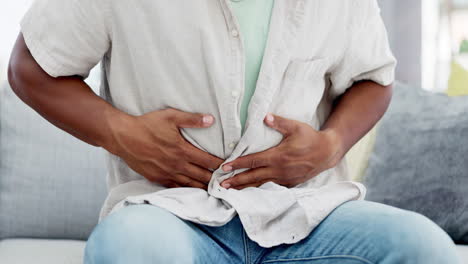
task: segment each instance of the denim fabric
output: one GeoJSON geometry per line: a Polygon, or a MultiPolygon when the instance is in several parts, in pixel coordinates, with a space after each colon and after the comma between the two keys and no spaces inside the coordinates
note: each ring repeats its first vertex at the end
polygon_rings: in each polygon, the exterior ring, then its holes
{"type": "Polygon", "coordinates": [[[284,244],[269,248],[264,248],[248,238],[237,215],[224,226],[217,227],[207,226],[183,220],[163,209],[150,205],[135,205],[127,207],[109,216],[96,227],[87,243],[85,254],[85,264],[104,263],[120,264],[135,263],[175,263],[179,264],[190,263],[271,263],[312,263],[329,264],[333,263],[346,264],[393,264],[418,263],[431,264],[448,263],[455,264],[459,262],[454,244],[446,233],[427,218],[420,214],[377,203],[365,201],[350,201],[338,207],[306,238],[294,244],[284,244]]]}

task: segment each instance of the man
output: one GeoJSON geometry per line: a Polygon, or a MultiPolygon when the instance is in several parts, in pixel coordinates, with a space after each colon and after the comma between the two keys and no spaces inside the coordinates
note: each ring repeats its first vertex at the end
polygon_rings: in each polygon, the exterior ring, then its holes
{"type": "Polygon", "coordinates": [[[44,0],[36,2],[20,23],[22,30],[12,55],[8,80],[18,96],[53,124],[84,141],[107,150],[110,192],[102,209],[100,222],[88,240],[84,263],[424,263],[457,263],[454,244],[444,232],[428,219],[418,214],[379,204],[362,201],[366,191],[363,185],[348,180],[343,156],[382,116],[390,101],[395,62],[388,46],[386,32],[375,0],[340,1],[290,0],[269,1],[265,0],[127,1],[93,0],[44,0]],[[102,60],[103,70],[102,100],[83,82],[91,68],[102,60]]]}

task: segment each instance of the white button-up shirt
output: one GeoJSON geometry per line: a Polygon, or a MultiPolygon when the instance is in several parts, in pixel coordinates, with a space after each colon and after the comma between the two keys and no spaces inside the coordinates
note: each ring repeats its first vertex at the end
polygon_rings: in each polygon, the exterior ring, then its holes
{"type": "MultiPolygon", "coordinates": [[[[244,87],[244,52],[237,22],[226,0],[160,1],[62,0],[42,0],[36,2],[21,21],[22,32],[31,53],[44,70],[52,76],[81,75],[86,77],[92,67],[102,60],[103,74],[102,96],[117,108],[130,114],[137,115],[170,107],[189,112],[210,113],[215,117],[214,125],[205,129],[185,128],[180,130],[183,136],[196,147],[225,160],[224,164],[241,156],[266,150],[280,143],[283,135],[264,124],[263,119],[268,112],[307,123],[318,130],[329,116],[333,101],[357,80],[371,80],[385,86],[393,82],[396,61],[389,48],[387,37],[376,0],[277,0],[274,5],[267,44],[256,89],[249,106],[245,134],[241,135],[239,111],[244,87]]],[[[364,185],[349,181],[345,161],[302,184],[289,189],[269,181],[258,188],[226,189],[219,185],[222,181],[248,169],[225,172],[220,167],[213,172],[208,191],[195,188],[167,188],[149,181],[128,167],[122,159],[107,153],[109,194],[101,212],[101,219],[110,213],[130,204],[150,203],[166,209],[182,218],[205,225],[218,226],[226,223],[238,213],[248,236],[262,246],[269,247],[285,243],[291,244],[303,239],[335,208],[344,202],[365,197],[364,185]]]]}

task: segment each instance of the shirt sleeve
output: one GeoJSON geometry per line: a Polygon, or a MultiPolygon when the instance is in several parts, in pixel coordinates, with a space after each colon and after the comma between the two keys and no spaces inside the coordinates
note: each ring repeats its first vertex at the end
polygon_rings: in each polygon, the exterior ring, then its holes
{"type": "Polygon", "coordinates": [[[79,75],[85,78],[87,78],[92,68],[99,62],[110,47],[110,13],[107,0],[36,0],[24,16],[20,22],[21,30],[26,44],[32,55],[39,65],[52,77],[79,75]]]}
{"type": "Polygon", "coordinates": [[[351,22],[349,25],[349,40],[344,52],[335,69],[331,72],[330,79],[332,83],[330,93],[331,98],[333,99],[342,94],[356,82],[363,80],[368,80],[373,81],[381,85],[390,85],[394,80],[396,60],[392,53],[390,48],[386,29],[380,14],[380,9],[376,0],[358,0],[353,2],[353,14],[351,14],[351,22]]]}

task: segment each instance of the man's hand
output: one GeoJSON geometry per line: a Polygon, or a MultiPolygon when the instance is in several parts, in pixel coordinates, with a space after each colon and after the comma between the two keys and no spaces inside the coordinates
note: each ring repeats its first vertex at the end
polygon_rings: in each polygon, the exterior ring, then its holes
{"type": "Polygon", "coordinates": [[[180,133],[179,128],[185,127],[198,128],[210,127],[214,122],[213,116],[194,113],[189,113],[171,108],[157,111],[140,116],[125,116],[119,115],[111,119],[110,125],[113,136],[112,145],[107,147],[110,151],[125,160],[128,166],[152,182],[156,182],[167,187],[193,187],[207,189],[212,173],[209,169],[215,170],[222,164],[223,160],[197,148],[187,141],[180,133]]]}
{"type": "Polygon", "coordinates": [[[332,130],[318,131],[305,123],[270,114],[268,114],[264,120],[267,125],[283,134],[283,141],[278,145],[265,151],[240,157],[233,161],[223,165],[223,171],[230,171],[243,168],[250,168],[250,169],[233,177],[223,181],[221,185],[226,188],[242,189],[248,187],[257,187],[267,182],[271,181],[287,187],[292,187],[308,180],[327,169],[334,167],[342,157],[341,155],[342,151],[339,140],[332,130]]]}
{"type": "Polygon", "coordinates": [[[9,71],[9,80],[14,92],[22,100],[50,122],[56,126],[76,137],[92,145],[102,147],[125,160],[128,166],[151,181],[159,183],[168,187],[196,187],[206,189],[212,173],[209,169],[217,169],[224,161],[195,147],[185,140],[180,133],[179,127],[207,128],[215,122],[213,116],[206,116],[206,122],[203,122],[205,115],[184,112],[171,108],[153,112],[140,116],[132,116],[116,108],[95,94],[80,76],[67,76],[55,78],[48,75],[35,60],[27,47],[23,37],[20,32],[11,57],[9,71]]]}

